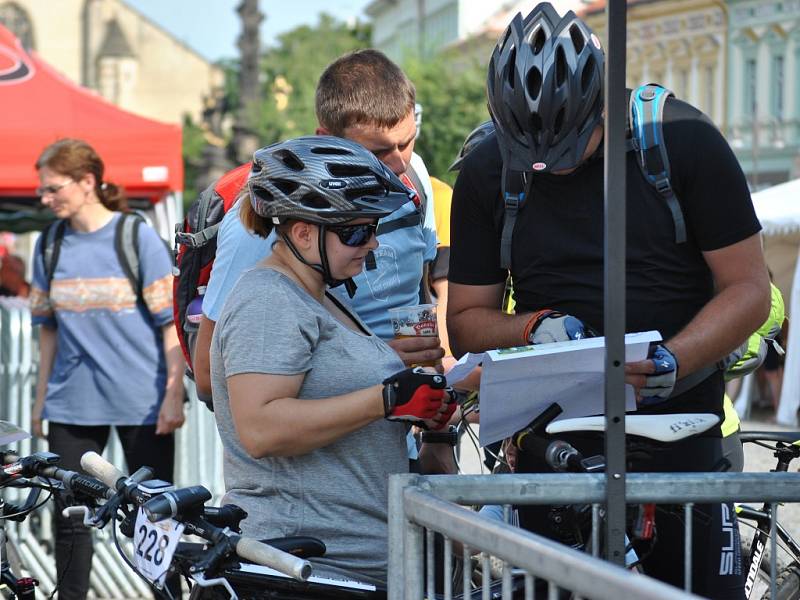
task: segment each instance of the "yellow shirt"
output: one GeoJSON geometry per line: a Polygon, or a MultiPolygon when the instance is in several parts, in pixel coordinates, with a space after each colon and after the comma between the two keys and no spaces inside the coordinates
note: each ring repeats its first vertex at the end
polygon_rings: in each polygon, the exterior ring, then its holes
{"type": "Polygon", "coordinates": [[[433,177],[429,177],[432,184],[436,229],[439,242],[438,247],[450,247],[450,217],[453,189],[446,183],[433,177]]]}

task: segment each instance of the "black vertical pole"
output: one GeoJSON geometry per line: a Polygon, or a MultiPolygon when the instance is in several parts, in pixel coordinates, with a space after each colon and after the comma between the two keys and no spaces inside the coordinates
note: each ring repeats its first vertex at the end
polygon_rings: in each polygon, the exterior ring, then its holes
{"type": "Polygon", "coordinates": [[[608,0],[606,10],[608,35],[605,68],[605,129],[604,133],[605,169],[605,229],[604,244],[605,258],[604,281],[604,331],[606,342],[605,371],[605,394],[606,432],[605,451],[607,464],[606,471],[607,512],[605,546],[607,560],[624,566],[625,500],[625,419],[624,375],[625,353],[624,342],[625,324],[626,204],[625,133],[627,114],[625,87],[626,38],[626,0],[608,0]]]}

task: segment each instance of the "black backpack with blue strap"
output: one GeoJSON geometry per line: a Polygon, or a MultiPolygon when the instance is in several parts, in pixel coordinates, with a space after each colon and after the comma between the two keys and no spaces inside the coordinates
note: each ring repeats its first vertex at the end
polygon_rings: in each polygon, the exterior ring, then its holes
{"type": "MultiPolygon", "coordinates": [[[[671,91],[657,84],[649,83],[634,89],[630,94],[628,122],[629,136],[626,142],[626,151],[635,152],[640,169],[645,179],[664,200],[672,216],[676,245],[688,241],[684,215],[672,184],[670,165],[663,134],[663,110],[667,99],[675,96],[671,91]]],[[[503,166],[502,176],[504,205],[500,251],[502,268],[510,270],[513,231],[517,215],[524,205],[530,189],[531,178],[529,174],[510,171],[503,166]]],[[[720,367],[712,365],[691,374],[678,382],[673,393],[677,395],[693,387],[714,373],[720,367]]]]}

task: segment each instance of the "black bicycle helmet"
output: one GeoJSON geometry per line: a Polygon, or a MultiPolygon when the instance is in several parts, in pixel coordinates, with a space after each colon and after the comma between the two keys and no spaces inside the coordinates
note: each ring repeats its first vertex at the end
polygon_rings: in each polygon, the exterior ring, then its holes
{"type": "Polygon", "coordinates": [[[358,218],[380,218],[385,217],[413,198],[413,193],[373,154],[357,143],[347,139],[331,136],[306,136],[270,145],[255,152],[248,181],[251,202],[255,212],[277,224],[287,219],[295,219],[322,225],[338,224],[358,218]]]}
{"type": "Polygon", "coordinates": [[[456,159],[449,167],[449,171],[455,171],[459,170],[465,157],[482,141],[491,134],[495,132],[495,126],[491,119],[480,124],[467,135],[456,159]]]}
{"type": "Polygon", "coordinates": [[[580,163],[593,131],[602,118],[604,53],[597,37],[586,24],[571,11],[560,17],[550,3],[539,3],[524,20],[519,12],[507,28],[491,57],[487,83],[489,109],[496,127],[498,140],[506,168],[515,171],[551,171],[573,168],[580,163]]]}

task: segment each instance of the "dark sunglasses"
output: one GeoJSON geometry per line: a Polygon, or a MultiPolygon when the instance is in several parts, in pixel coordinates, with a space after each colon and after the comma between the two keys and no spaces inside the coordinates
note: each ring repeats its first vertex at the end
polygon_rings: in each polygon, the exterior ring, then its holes
{"type": "Polygon", "coordinates": [[[368,243],[372,236],[376,234],[377,224],[373,223],[367,223],[363,224],[334,226],[328,226],[327,230],[335,233],[343,245],[350,247],[359,247],[368,243]]]}

